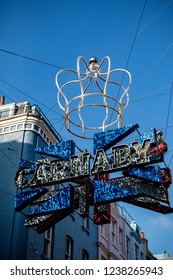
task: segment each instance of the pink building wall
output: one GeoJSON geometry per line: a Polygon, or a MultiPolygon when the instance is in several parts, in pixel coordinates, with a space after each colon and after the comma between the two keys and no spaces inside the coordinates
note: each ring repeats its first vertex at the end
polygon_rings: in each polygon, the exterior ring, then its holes
{"type": "Polygon", "coordinates": [[[100,260],[104,259],[108,260],[112,260],[116,259],[118,260],[122,260],[126,259],[126,252],[125,245],[126,247],[125,240],[125,221],[120,212],[116,203],[112,203],[111,206],[111,223],[107,224],[99,225],[98,228],[98,259],[100,260]]]}

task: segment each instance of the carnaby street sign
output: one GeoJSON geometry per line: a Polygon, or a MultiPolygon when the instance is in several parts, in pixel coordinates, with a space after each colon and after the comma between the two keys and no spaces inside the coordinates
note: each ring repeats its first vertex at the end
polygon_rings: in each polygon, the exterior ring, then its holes
{"type": "Polygon", "coordinates": [[[79,156],[75,155],[75,143],[71,140],[44,147],[36,148],[35,152],[46,155],[50,157],[37,162],[21,161],[20,166],[15,178],[15,182],[18,188],[18,192],[16,196],[15,205],[16,211],[20,211],[27,206],[31,205],[31,210],[25,223],[25,226],[37,227],[38,232],[42,232],[77,209],[82,216],[89,215],[89,206],[94,205],[95,209],[94,221],[98,224],[104,223],[110,221],[110,207],[109,203],[117,201],[125,201],[132,204],[159,212],[164,214],[173,212],[173,210],[170,206],[168,191],[171,181],[171,172],[169,168],[162,168],[157,164],[164,161],[164,154],[167,150],[167,146],[162,139],[161,132],[151,129],[129,144],[116,145],[122,140],[136,130],[139,126],[135,124],[95,134],[93,138],[93,156],[87,150],[81,151],[79,156]],[[120,177],[113,177],[117,173],[123,172],[120,177]],[[55,186],[53,191],[48,189],[51,185],[55,186]],[[101,212],[99,205],[102,205],[101,212]],[[34,209],[32,211],[32,205],[34,205],[34,209]]]}

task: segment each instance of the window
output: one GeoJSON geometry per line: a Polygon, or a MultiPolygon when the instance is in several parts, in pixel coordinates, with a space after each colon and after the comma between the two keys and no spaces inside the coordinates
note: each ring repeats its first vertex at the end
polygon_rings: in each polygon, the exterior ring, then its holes
{"type": "Polygon", "coordinates": [[[82,227],[83,231],[85,231],[89,237],[90,232],[89,234],[89,217],[84,217],[83,219],[83,223],[82,227]]]}
{"type": "Polygon", "coordinates": [[[106,225],[105,224],[101,224],[101,235],[106,236],[106,225]]]}
{"type": "Polygon", "coordinates": [[[126,238],[126,250],[127,260],[131,259],[130,258],[130,239],[127,235],[126,238]]]}
{"type": "Polygon", "coordinates": [[[89,217],[85,217],[84,219],[83,217],[83,225],[84,229],[90,230],[89,229],[89,217]]]}
{"type": "Polygon", "coordinates": [[[142,251],[141,253],[141,260],[145,259],[144,258],[144,255],[142,251]]]}
{"type": "Polygon", "coordinates": [[[4,130],[4,132],[9,132],[9,127],[5,127],[4,130]]]}
{"type": "Polygon", "coordinates": [[[66,236],[66,248],[65,259],[68,260],[72,260],[73,258],[73,241],[71,237],[70,236],[66,236]]]}
{"type": "Polygon", "coordinates": [[[10,113],[10,108],[6,108],[5,110],[1,110],[0,113],[0,117],[8,117],[10,113]]]}
{"type": "Polygon", "coordinates": [[[45,232],[44,247],[43,257],[46,259],[50,259],[51,255],[51,248],[52,232],[52,228],[51,228],[45,232]]]}
{"type": "Polygon", "coordinates": [[[89,260],[89,256],[88,252],[84,249],[82,251],[82,259],[85,260],[89,260]]]}
{"type": "Polygon", "coordinates": [[[117,221],[113,220],[112,219],[111,226],[111,240],[112,244],[116,245],[117,243],[117,221]]]}
{"type": "Polygon", "coordinates": [[[16,130],[16,125],[12,126],[11,125],[10,131],[12,131],[16,130]]]}
{"type": "Polygon", "coordinates": [[[139,258],[139,247],[136,243],[135,245],[135,259],[138,260],[139,258]]]}
{"type": "Polygon", "coordinates": [[[38,133],[39,127],[38,126],[34,124],[34,131],[35,129],[38,133]]]}
{"type": "Polygon", "coordinates": [[[123,231],[120,227],[119,229],[119,248],[122,253],[123,251],[123,231]]]}
{"type": "Polygon", "coordinates": [[[31,129],[32,128],[32,124],[29,123],[25,125],[26,130],[27,129],[31,129]]]}
{"type": "Polygon", "coordinates": [[[4,128],[0,128],[0,133],[2,133],[3,129],[4,128]]]}
{"type": "Polygon", "coordinates": [[[22,124],[18,124],[17,127],[17,129],[22,129],[23,125],[22,124]]]}

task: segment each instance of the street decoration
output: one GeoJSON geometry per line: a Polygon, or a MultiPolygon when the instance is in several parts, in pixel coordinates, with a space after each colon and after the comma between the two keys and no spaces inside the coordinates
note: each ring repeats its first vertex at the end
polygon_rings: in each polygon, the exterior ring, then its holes
{"type": "Polygon", "coordinates": [[[35,152],[56,158],[54,159],[41,159],[37,162],[21,160],[19,165],[20,167],[16,174],[15,180],[18,190],[15,201],[15,210],[20,211],[29,205],[33,206],[27,215],[25,223],[25,227],[36,227],[38,232],[41,233],[74,211],[80,211],[78,212],[82,217],[89,216],[90,206],[94,206],[94,220],[96,224],[106,223],[110,222],[110,203],[118,201],[122,201],[165,214],[173,213],[173,208],[170,207],[169,195],[168,190],[172,182],[170,168],[161,168],[158,163],[164,162],[164,154],[167,150],[167,144],[162,141],[162,150],[159,149],[158,140],[158,133],[155,129],[151,129],[146,133],[131,143],[118,145],[120,139],[126,137],[137,129],[139,125],[135,124],[94,135],[94,152],[94,157],[86,150],[80,152],[80,156],[75,154],[75,143],[72,141],[66,141],[35,149],[35,152]],[[115,177],[110,177],[111,175],[122,172],[121,176],[115,177]],[[56,186],[54,190],[49,189],[52,185],[56,186]],[[112,153],[108,152],[111,146],[112,153]]]}
{"type": "Polygon", "coordinates": [[[77,71],[69,70],[68,71],[78,75],[78,79],[71,81],[80,84],[81,95],[68,100],[63,91],[71,82],[65,84],[64,86],[60,87],[57,81],[59,75],[66,70],[62,70],[56,75],[56,80],[59,92],[58,95],[58,102],[65,114],[65,126],[72,134],[85,139],[92,139],[88,135],[89,130],[96,131],[92,137],[93,143],[93,153],[89,152],[87,149],[81,150],[77,153],[77,146],[73,140],[68,140],[42,147],[35,148],[35,152],[45,156],[36,162],[24,160],[20,160],[18,170],[15,177],[15,183],[17,187],[17,192],[15,200],[15,211],[21,211],[28,206],[28,212],[24,226],[35,228],[38,233],[42,233],[49,228],[69,215],[75,210],[83,217],[91,216],[90,208],[93,207],[94,216],[92,218],[97,225],[111,222],[111,203],[121,201],[164,214],[173,213],[173,209],[170,205],[169,188],[172,182],[171,171],[165,163],[164,156],[168,149],[167,144],[163,141],[162,132],[152,128],[142,134],[139,133],[139,124],[123,125],[123,118],[122,113],[128,104],[128,92],[131,82],[131,74],[127,71],[123,69],[123,74],[127,74],[129,81],[126,87],[117,82],[113,82],[109,80],[110,74],[119,72],[121,69],[110,71],[110,60],[107,56],[98,66],[98,60],[93,57],[90,61],[90,67],[87,66],[85,60],[79,56],[77,71]],[[86,99],[94,95],[86,93],[93,79],[101,93],[94,96],[98,97],[102,94],[103,106],[105,113],[101,126],[93,127],[85,125],[82,110],[90,106],[96,107],[97,103],[85,103],[86,99]],[[124,91],[119,100],[114,98],[113,99],[118,105],[118,109],[108,104],[107,99],[109,99],[107,92],[107,87],[109,83],[119,87],[124,91]],[[135,132],[136,130],[140,136],[133,141],[124,143],[124,139],[135,132]],[[117,119],[106,124],[110,110],[117,113],[117,119]],[[107,59],[108,63],[108,72],[102,74],[101,67],[107,59]],[[83,61],[87,69],[85,74],[80,72],[80,61],[83,61]],[[77,110],[80,122],[79,124],[75,123],[72,114],[77,110]],[[106,84],[103,90],[97,80],[99,79],[106,84]],[[79,102],[75,109],[71,108],[71,104],[76,101],[79,102]],[[118,127],[113,129],[109,129],[114,123],[118,123],[118,127]],[[81,84],[88,79],[86,87],[81,84]],[[77,131],[75,126],[81,130],[81,134],[77,131]],[[60,104],[64,98],[65,105],[60,104]],[[161,168],[160,163],[166,165],[161,168]],[[101,76],[106,74],[106,79],[101,76]]]}
{"type": "Polygon", "coordinates": [[[98,59],[94,57],[89,60],[89,66],[82,56],[79,56],[77,60],[77,70],[67,69],[63,69],[58,72],[55,80],[58,91],[57,98],[58,105],[64,111],[64,124],[69,132],[78,137],[92,140],[93,136],[93,131],[104,131],[111,128],[112,126],[116,124],[120,127],[122,127],[124,123],[123,112],[127,107],[129,103],[129,96],[128,92],[131,85],[132,80],[130,72],[125,69],[115,69],[111,70],[111,62],[109,57],[107,55],[101,62],[99,66],[98,59]],[[95,117],[90,120],[89,115],[93,114],[95,117]],[[68,73],[68,79],[65,83],[65,78],[68,73]],[[95,118],[98,111],[99,118],[95,118]],[[118,93],[115,94],[116,90],[118,93]]]}

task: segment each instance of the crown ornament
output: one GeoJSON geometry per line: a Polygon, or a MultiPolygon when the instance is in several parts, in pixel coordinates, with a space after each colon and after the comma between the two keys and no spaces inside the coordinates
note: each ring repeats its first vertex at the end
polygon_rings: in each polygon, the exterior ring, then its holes
{"type": "Polygon", "coordinates": [[[58,106],[64,111],[64,125],[69,132],[78,137],[85,139],[93,139],[93,133],[105,131],[117,123],[117,127],[122,127],[124,123],[123,112],[127,107],[129,102],[129,96],[128,92],[132,81],[131,74],[125,69],[115,69],[111,70],[111,59],[107,56],[103,58],[100,64],[97,58],[93,56],[89,61],[89,65],[82,56],[79,56],[77,60],[77,70],[67,69],[60,70],[56,75],[55,82],[58,90],[57,97],[58,106]],[[68,78],[67,82],[65,78],[65,74],[68,74],[68,78]],[[69,77],[72,77],[70,81],[69,77]]]}

